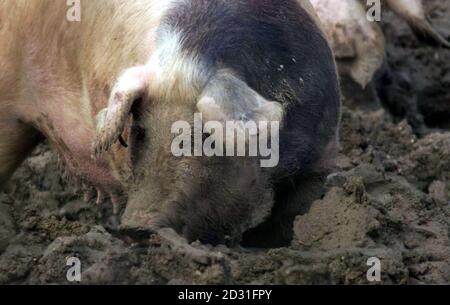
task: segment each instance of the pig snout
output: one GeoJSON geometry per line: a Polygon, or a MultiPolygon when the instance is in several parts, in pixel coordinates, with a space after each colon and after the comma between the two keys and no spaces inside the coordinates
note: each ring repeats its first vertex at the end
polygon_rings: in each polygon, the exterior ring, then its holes
{"type": "Polygon", "coordinates": [[[230,246],[235,246],[239,243],[244,232],[258,225],[268,216],[273,205],[273,193],[269,185],[268,177],[260,172],[259,163],[255,160],[244,160],[227,159],[223,160],[208,161],[210,165],[200,164],[195,161],[190,165],[195,171],[188,174],[190,178],[186,178],[179,181],[168,197],[160,197],[155,200],[150,199],[157,197],[156,192],[160,192],[160,187],[149,183],[145,186],[140,187],[131,195],[122,219],[121,229],[128,232],[157,231],[164,228],[171,228],[191,242],[196,241],[211,245],[224,244],[230,246]]]}

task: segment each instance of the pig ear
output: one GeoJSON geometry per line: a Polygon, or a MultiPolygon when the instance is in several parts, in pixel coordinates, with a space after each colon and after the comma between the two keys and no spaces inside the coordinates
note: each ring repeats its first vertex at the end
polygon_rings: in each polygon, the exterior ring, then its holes
{"type": "Polygon", "coordinates": [[[204,90],[200,99],[197,105],[197,109],[202,113],[204,121],[218,121],[224,123],[228,121],[242,121],[244,122],[253,121],[257,123],[262,121],[269,122],[276,121],[281,122],[283,115],[283,108],[280,103],[267,100],[252,89],[244,82],[240,80],[229,72],[222,72],[215,76],[208,84],[204,90]]]}
{"type": "Polygon", "coordinates": [[[104,152],[109,150],[113,144],[117,142],[123,132],[132,107],[135,101],[144,95],[148,86],[148,78],[146,73],[147,69],[144,66],[140,67],[134,67],[127,70],[122,74],[113,88],[107,107],[98,113],[96,120],[97,125],[95,139],[93,145],[93,155],[97,156],[104,152]]]}

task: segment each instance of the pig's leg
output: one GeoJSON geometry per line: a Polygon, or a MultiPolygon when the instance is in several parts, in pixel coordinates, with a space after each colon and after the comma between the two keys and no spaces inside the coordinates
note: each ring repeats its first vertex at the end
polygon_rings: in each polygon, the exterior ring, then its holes
{"type": "Polygon", "coordinates": [[[0,188],[4,185],[17,168],[39,142],[40,138],[40,134],[33,128],[20,122],[6,122],[0,118],[0,188]]]}

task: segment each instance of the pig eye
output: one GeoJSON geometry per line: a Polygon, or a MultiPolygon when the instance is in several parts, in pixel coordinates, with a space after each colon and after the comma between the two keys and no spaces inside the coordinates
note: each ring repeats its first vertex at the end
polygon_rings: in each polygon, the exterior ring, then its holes
{"type": "Polygon", "coordinates": [[[141,123],[141,121],[143,118],[142,99],[139,99],[134,102],[133,108],[132,106],[131,112],[133,116],[133,123],[131,129],[131,139],[132,144],[137,144],[142,143],[145,139],[145,129],[141,123]]]}
{"type": "Polygon", "coordinates": [[[146,135],[145,129],[144,129],[140,127],[134,127],[132,133],[134,136],[134,141],[138,143],[142,143],[145,139],[145,133],[146,135]]]}
{"type": "Polygon", "coordinates": [[[146,130],[140,126],[138,122],[134,122],[131,129],[129,140],[129,152],[132,163],[135,163],[139,158],[139,153],[143,150],[139,148],[144,144],[146,137],[146,130]]]}

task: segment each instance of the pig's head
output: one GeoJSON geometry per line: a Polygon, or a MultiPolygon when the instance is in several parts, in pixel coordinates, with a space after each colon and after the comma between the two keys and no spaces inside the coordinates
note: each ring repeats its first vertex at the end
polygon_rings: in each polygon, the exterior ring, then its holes
{"type": "MultiPolygon", "coordinates": [[[[119,140],[131,118],[132,122],[127,143],[132,167],[133,177],[129,191],[129,202],[122,218],[122,228],[130,230],[154,230],[171,227],[191,241],[199,240],[205,243],[218,244],[222,243],[231,244],[238,242],[243,232],[261,223],[269,214],[273,204],[273,197],[269,174],[270,170],[262,168],[259,157],[206,156],[200,151],[201,156],[178,155],[173,153],[175,137],[180,136],[173,123],[180,122],[191,127],[192,134],[187,134],[182,146],[195,141],[195,133],[200,127],[194,123],[194,113],[202,114],[203,120],[200,129],[208,122],[218,122],[243,121],[266,122],[281,121],[283,114],[281,104],[266,100],[232,72],[227,70],[216,71],[196,85],[188,84],[192,89],[180,89],[181,83],[175,80],[160,82],[164,76],[146,66],[128,69],[118,81],[112,92],[108,107],[99,113],[97,122],[98,126],[94,149],[96,155],[106,152],[119,140]]],[[[222,139],[218,136],[220,132],[209,130],[216,136],[214,144],[226,146],[230,134],[225,131],[222,139]]],[[[199,140],[204,142],[207,133],[199,140]]],[[[256,136],[261,132],[257,127],[256,136]]],[[[192,152],[196,143],[192,143],[192,152]]]]}

